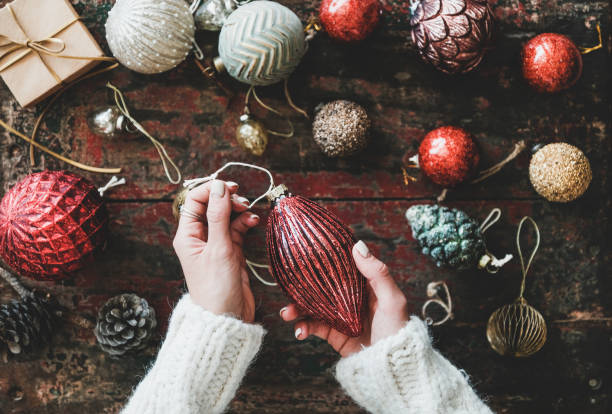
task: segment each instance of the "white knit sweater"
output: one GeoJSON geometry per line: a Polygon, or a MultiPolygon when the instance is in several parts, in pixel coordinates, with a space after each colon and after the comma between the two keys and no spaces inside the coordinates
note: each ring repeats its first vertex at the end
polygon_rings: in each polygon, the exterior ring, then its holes
{"type": "MultiPolygon", "coordinates": [[[[171,318],[167,335],[154,365],[136,389],[122,413],[127,414],[221,414],[233,397],[249,365],[259,350],[265,331],[261,326],[244,323],[231,317],[214,315],[193,303],[188,294],[177,305],[171,318]]],[[[490,410],[475,394],[462,373],[432,348],[426,325],[414,316],[399,333],[340,361],[337,366],[336,376],[348,394],[363,407],[375,414],[417,414],[449,413],[491,414],[490,410]]]]}

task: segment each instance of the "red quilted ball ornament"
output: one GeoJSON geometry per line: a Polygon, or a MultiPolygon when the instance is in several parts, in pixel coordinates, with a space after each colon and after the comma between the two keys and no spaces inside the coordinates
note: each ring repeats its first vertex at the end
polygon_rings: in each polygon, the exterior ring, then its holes
{"type": "Polygon", "coordinates": [[[319,13],[320,19],[325,29],[329,36],[335,39],[346,42],[356,42],[364,39],[371,34],[378,23],[381,11],[379,0],[323,0],[320,7],[319,13]]]}
{"type": "Polygon", "coordinates": [[[418,155],[418,165],[422,170],[434,183],[446,187],[452,187],[464,181],[474,174],[479,162],[479,154],[478,149],[471,135],[462,128],[451,126],[443,126],[428,133],[420,144],[418,155]]]}
{"type": "Polygon", "coordinates": [[[339,218],[320,205],[306,198],[289,194],[285,185],[277,186],[270,197],[273,204],[267,227],[267,249],[273,275],[283,290],[302,310],[348,336],[355,337],[361,335],[367,300],[365,279],[358,271],[352,255],[352,250],[355,240],[349,227],[342,223],[339,218]]]}
{"type": "Polygon", "coordinates": [[[574,85],[581,76],[583,63],[581,53],[573,42],[567,37],[560,34],[550,33],[544,33],[533,38],[524,45],[522,52],[522,69],[523,75],[529,85],[540,92],[554,93],[568,88],[574,85]]]}
{"type": "Polygon", "coordinates": [[[83,267],[96,249],[104,244],[106,237],[107,215],[103,200],[94,186],[82,177],[66,171],[43,171],[26,177],[7,192],[0,203],[0,255],[7,265],[23,275],[42,280],[59,279],[74,271],[83,267]]]}

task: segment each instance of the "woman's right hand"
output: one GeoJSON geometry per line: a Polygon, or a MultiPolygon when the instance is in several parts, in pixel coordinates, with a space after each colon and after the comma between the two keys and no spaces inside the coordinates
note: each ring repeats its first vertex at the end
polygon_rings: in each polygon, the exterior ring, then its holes
{"type": "Polygon", "coordinates": [[[219,315],[228,314],[247,322],[254,322],[255,302],[250,286],[243,249],[244,236],[248,230],[259,223],[259,217],[255,214],[247,211],[249,203],[247,199],[236,194],[238,187],[236,183],[214,180],[188,191],[184,206],[190,214],[181,214],[177,231],[173,244],[182,267],[192,301],[206,310],[219,315]],[[235,218],[231,218],[232,211],[237,214],[235,218]]]}
{"type": "MultiPolygon", "coordinates": [[[[406,297],[392,278],[386,265],[371,254],[368,248],[363,241],[358,241],[352,251],[358,270],[367,278],[367,285],[369,301],[368,313],[361,336],[353,338],[343,334],[322,322],[309,319],[301,320],[295,324],[295,335],[298,340],[305,340],[309,335],[314,335],[327,341],[342,357],[346,357],[361,350],[363,346],[369,346],[398,332],[409,320],[406,297]]],[[[281,309],[280,314],[283,320],[290,322],[295,320],[303,315],[295,304],[291,304],[281,309]]]]}

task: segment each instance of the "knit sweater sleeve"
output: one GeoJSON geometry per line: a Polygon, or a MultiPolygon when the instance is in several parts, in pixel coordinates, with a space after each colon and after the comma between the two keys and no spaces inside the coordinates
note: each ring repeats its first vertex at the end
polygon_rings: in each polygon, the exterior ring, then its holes
{"type": "Polygon", "coordinates": [[[336,377],[346,391],[354,400],[373,414],[393,414],[397,413],[410,414],[491,414],[491,410],[482,402],[472,389],[463,373],[455,367],[437,351],[432,348],[431,340],[425,323],[413,316],[406,326],[393,336],[384,339],[358,353],[341,360],[336,367],[336,377]]]}
{"type": "Polygon", "coordinates": [[[194,303],[187,293],[178,303],[171,317],[166,338],[152,367],[132,395],[122,414],[169,414],[222,413],[233,397],[249,365],[260,348],[265,331],[261,326],[246,323],[231,317],[212,314],[194,303]]]}

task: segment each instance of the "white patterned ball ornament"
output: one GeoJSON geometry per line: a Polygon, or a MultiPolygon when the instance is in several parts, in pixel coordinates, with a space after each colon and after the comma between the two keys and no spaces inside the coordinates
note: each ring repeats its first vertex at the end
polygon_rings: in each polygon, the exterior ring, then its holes
{"type": "Polygon", "coordinates": [[[195,26],[193,17],[186,2],[182,0],[118,0],[110,11],[106,24],[106,37],[113,55],[120,63],[132,70],[146,74],[152,74],[164,72],[174,68],[186,58],[191,50],[195,32],[195,26]]]}
{"type": "Polygon", "coordinates": [[[225,22],[220,33],[218,51],[223,66],[231,76],[240,81],[252,85],[269,85],[288,78],[298,65],[306,51],[306,45],[304,31],[301,21],[295,13],[288,8],[276,2],[262,0],[249,3],[240,7],[229,16],[225,22]]]}

